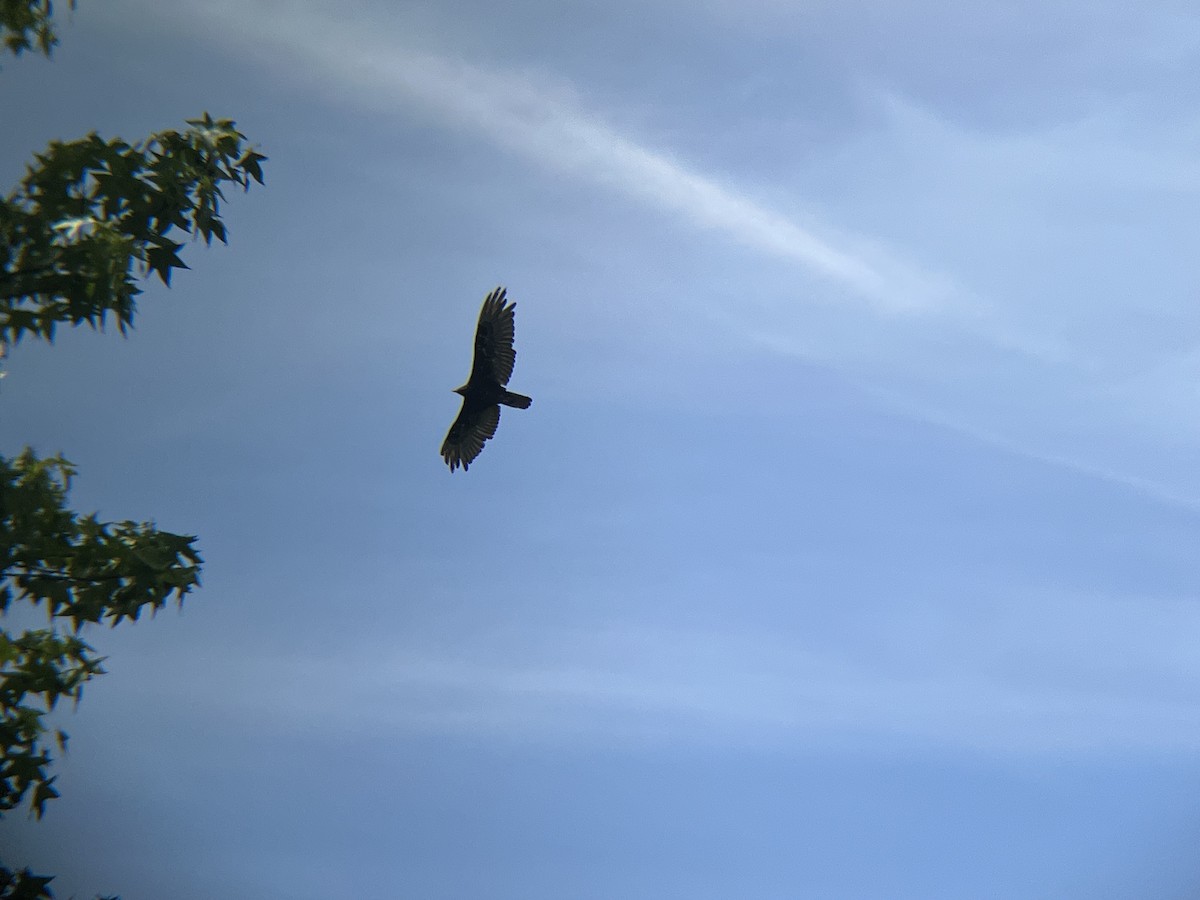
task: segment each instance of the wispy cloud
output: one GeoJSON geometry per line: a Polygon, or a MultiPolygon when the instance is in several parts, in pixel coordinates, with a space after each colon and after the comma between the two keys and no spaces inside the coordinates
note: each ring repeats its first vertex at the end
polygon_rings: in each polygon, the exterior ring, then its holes
{"type": "Polygon", "coordinates": [[[869,394],[881,398],[888,406],[909,418],[935,426],[1012,455],[1032,460],[1125,489],[1161,504],[1185,509],[1191,512],[1200,512],[1200,494],[1190,489],[1196,480],[1182,472],[1172,481],[1180,485],[1139,476],[1087,461],[1079,457],[1036,448],[1031,440],[1021,442],[993,430],[969,422],[962,416],[952,416],[875,385],[858,385],[869,394]]]}
{"type": "Polygon", "coordinates": [[[1190,752],[1200,747],[1200,698],[1194,690],[1198,667],[1192,648],[1200,631],[1200,613],[1189,603],[1039,597],[883,614],[878,634],[861,633],[852,646],[818,650],[820,637],[732,630],[716,633],[646,627],[500,630],[459,636],[453,653],[431,654],[428,641],[406,647],[359,648],[351,670],[339,662],[247,656],[245,666],[269,669],[271,678],[235,665],[202,678],[179,670],[179,683],[159,686],[166,696],[189,695],[192,708],[218,707],[223,716],[238,708],[261,724],[287,728],[308,720],[314,707],[334,711],[342,728],[506,738],[520,742],[598,741],[618,744],[656,742],[783,749],[836,747],[866,751],[875,745],[915,742],[986,752],[1190,752]]]}
{"type": "MultiPolygon", "coordinates": [[[[941,423],[1006,450],[1124,485],[1170,503],[1194,504],[1192,493],[1137,447],[1109,451],[1094,435],[1109,434],[1120,444],[1134,406],[1112,383],[1125,352],[1136,353],[1151,367],[1161,350],[1154,337],[1116,335],[1119,311],[1135,303],[1128,291],[1099,299],[1071,273],[1085,261],[1065,255],[1056,258],[1044,282],[1031,285],[1021,253],[1045,255],[1040,234],[1027,234],[1029,221],[1076,252],[1079,230],[1070,215],[1050,222],[1041,208],[1015,208],[1021,198],[1043,198],[1060,189],[1064,173],[1090,180],[1126,171],[1156,172],[1148,152],[1091,154],[1082,152],[1095,137],[1116,138],[1093,123],[1023,136],[970,134],[894,93],[878,92],[891,153],[882,158],[872,132],[858,149],[848,148],[846,164],[880,183],[897,178],[896,160],[911,162],[886,211],[893,232],[915,214],[937,254],[960,261],[979,258],[981,246],[1008,265],[989,260],[984,277],[1004,302],[977,295],[951,275],[911,262],[880,239],[837,231],[800,209],[775,208],[609,124],[572,86],[547,74],[481,64],[423,48],[400,27],[371,27],[325,2],[301,6],[213,2],[185,7],[216,41],[242,43],[262,63],[311,74],[316,85],[381,116],[416,110],[445,126],[460,128],[539,166],[617,190],[640,203],[674,215],[686,227],[713,231],[831,285],[830,291],[800,291],[748,277],[747,296],[735,311],[710,303],[709,315],[766,345],[869,378],[899,394],[898,407],[935,411],[941,423]],[[1047,442],[1040,434],[1062,432],[1059,423],[1078,419],[1082,391],[1095,419],[1076,434],[1047,442]],[[1028,398],[1021,429],[988,409],[1016,396],[1028,398]]],[[[1192,183],[1195,168],[1175,165],[1170,183],[1192,183]]]]}
{"type": "Polygon", "coordinates": [[[211,4],[198,5],[192,10],[221,40],[251,43],[259,57],[317,72],[343,95],[368,108],[392,113],[401,105],[417,104],[439,120],[471,129],[494,143],[550,169],[557,169],[615,188],[638,200],[674,214],[691,227],[714,230],[770,256],[798,264],[880,310],[892,313],[939,310],[963,300],[942,274],[925,271],[863,237],[841,234],[771,208],[606,124],[601,113],[585,109],[574,90],[559,80],[470,62],[398,44],[396,34],[354,22],[330,7],[291,7],[277,15],[268,4],[211,4]]]}

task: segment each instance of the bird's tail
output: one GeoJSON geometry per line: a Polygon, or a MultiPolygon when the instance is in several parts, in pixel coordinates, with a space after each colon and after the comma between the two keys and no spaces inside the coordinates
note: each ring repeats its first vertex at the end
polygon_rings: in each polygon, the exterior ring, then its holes
{"type": "Polygon", "coordinates": [[[530,397],[510,391],[506,391],[504,396],[499,402],[506,406],[523,409],[527,408],[531,405],[532,401],[530,397]]]}

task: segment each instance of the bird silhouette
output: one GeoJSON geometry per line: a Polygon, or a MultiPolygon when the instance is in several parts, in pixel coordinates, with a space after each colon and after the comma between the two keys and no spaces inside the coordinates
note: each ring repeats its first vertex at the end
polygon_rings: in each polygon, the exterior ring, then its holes
{"type": "Polygon", "coordinates": [[[475,335],[473,365],[468,382],[453,391],[463,396],[462,406],[441,447],[441,454],[453,473],[460,465],[465,471],[481,452],[486,441],[493,437],[499,422],[501,405],[523,409],[531,406],[532,398],[505,389],[514,368],[515,303],[506,302],[506,288],[498,287],[485,298],[479,317],[475,335]]]}

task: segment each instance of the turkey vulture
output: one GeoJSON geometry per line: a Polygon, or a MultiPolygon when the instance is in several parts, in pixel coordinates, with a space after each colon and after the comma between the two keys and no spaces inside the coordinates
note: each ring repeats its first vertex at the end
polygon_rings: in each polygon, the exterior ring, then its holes
{"type": "Polygon", "coordinates": [[[453,473],[460,464],[465,471],[482,450],[484,443],[494,435],[500,418],[500,405],[524,409],[531,405],[531,397],[505,390],[515,364],[514,337],[514,303],[505,303],[506,289],[499,286],[484,299],[476,330],[472,370],[467,383],[453,391],[463,397],[461,412],[451,426],[440,452],[453,473]]]}

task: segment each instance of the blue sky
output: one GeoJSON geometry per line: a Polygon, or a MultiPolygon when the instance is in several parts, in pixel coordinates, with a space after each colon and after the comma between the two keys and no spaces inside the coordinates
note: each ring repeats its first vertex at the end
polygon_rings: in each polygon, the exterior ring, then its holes
{"type": "Polygon", "coordinates": [[[90,636],[110,668],[63,721],[74,741],[59,769],[62,795],[42,823],[6,822],[0,835],[33,868],[60,874],[62,896],[322,898],[1179,898],[1200,885],[1200,604],[1200,308],[1194,252],[1200,233],[1200,22],[1186,3],[676,2],[206,3],[83,0],[52,60],[9,60],[0,74],[0,174],[10,184],[45,141],[99,131],[132,139],[206,111],[231,118],[269,157],[266,187],[229,199],[230,247],[192,247],[171,291],[149,286],[131,338],[80,332],[13,351],[0,392],[0,450],[62,451],[80,466],[74,505],[200,535],[206,583],[181,612],[90,636]],[[451,475],[436,452],[456,409],[479,303],[499,283],[517,303],[516,389],[535,398],[529,412],[509,411],[472,471],[451,475]]]}

